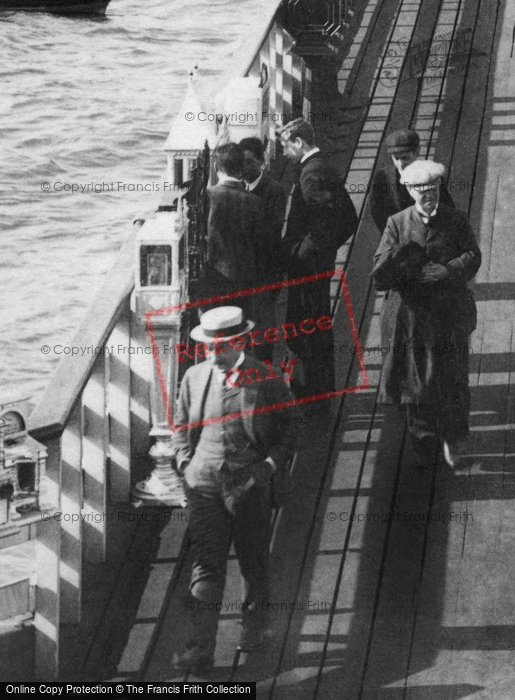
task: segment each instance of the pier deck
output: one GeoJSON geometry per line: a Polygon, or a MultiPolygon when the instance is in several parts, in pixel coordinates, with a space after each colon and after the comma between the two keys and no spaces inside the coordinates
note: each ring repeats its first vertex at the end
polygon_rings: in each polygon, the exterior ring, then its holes
{"type": "MultiPolygon", "coordinates": [[[[356,238],[342,250],[338,265],[345,267],[371,387],[333,401],[329,419],[314,419],[303,432],[293,470],[295,497],[276,519],[272,547],[274,644],[244,659],[234,654],[239,632],[239,613],[230,607],[240,599],[237,561],[231,557],[225,596],[229,611],[221,615],[214,679],[258,681],[260,697],[361,700],[507,700],[515,697],[515,583],[510,569],[515,557],[515,336],[515,285],[510,243],[515,162],[515,61],[513,49],[514,4],[491,0],[370,0],[340,72],[341,103],[321,101],[315,108],[333,115],[323,133],[362,218],[356,238]],[[381,360],[378,317],[382,299],[369,284],[368,275],[380,235],[369,216],[365,192],[374,168],[384,161],[381,146],[388,130],[414,127],[421,134],[423,151],[448,165],[450,190],[458,206],[469,214],[483,253],[483,263],[474,285],[479,312],[478,327],[472,339],[470,384],[472,389],[472,452],[459,469],[416,470],[401,412],[375,403],[381,360]],[[340,106],[344,118],[335,126],[340,106]]],[[[183,645],[186,614],[183,605],[189,571],[186,522],[178,515],[166,522],[158,509],[147,509],[149,521],[137,524],[132,544],[121,569],[112,568],[115,590],[106,600],[101,583],[90,587],[83,603],[88,627],[78,638],[71,625],[62,644],[70,650],[62,679],[163,681],[178,678],[172,667],[172,653],[183,645]]],[[[337,350],[338,375],[350,385],[360,383],[354,355],[337,350]]],[[[341,323],[340,342],[348,347],[341,296],[335,283],[335,316],[341,323]]],[[[91,577],[111,575],[107,566],[90,565],[91,577]]]]}

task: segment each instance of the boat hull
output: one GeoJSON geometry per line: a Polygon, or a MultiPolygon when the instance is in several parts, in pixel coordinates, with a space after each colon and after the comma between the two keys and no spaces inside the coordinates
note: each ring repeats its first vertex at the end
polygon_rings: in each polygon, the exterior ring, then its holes
{"type": "Polygon", "coordinates": [[[40,11],[73,14],[105,13],[110,0],[0,0],[0,12],[7,11],[40,11]]]}

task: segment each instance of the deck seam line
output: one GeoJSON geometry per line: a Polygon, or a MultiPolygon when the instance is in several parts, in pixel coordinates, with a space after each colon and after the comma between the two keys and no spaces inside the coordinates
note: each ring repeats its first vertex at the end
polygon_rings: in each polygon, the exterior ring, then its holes
{"type": "MultiPolygon", "coordinates": [[[[376,390],[373,408],[368,427],[366,439],[357,480],[358,487],[354,493],[349,518],[350,524],[347,531],[341,552],[341,558],[336,578],[334,582],[334,590],[325,639],[321,654],[321,658],[313,698],[317,698],[323,676],[325,659],[326,659],[334,616],[337,611],[337,601],[339,596],[341,583],[349,549],[349,544],[352,533],[353,516],[356,511],[358,502],[361,496],[359,493],[359,487],[362,481],[367,459],[367,455],[371,440],[372,433],[375,420],[378,409],[377,397],[379,392],[379,385],[376,390]]],[[[320,555],[320,549],[316,552],[320,555]]]]}
{"type": "MultiPolygon", "coordinates": [[[[302,572],[308,555],[317,512],[331,459],[333,445],[329,451],[323,478],[318,492],[311,526],[309,531],[300,569],[301,573],[299,577],[296,589],[297,596],[302,584],[302,572]]],[[[379,81],[383,65],[387,55],[386,48],[390,43],[398,24],[398,20],[404,6],[403,0],[401,0],[397,8],[396,16],[392,22],[388,35],[388,40],[384,43],[385,47],[382,55],[379,60],[380,70],[376,72],[374,79],[374,86],[372,94],[368,101],[367,114],[370,110],[379,81]]],[[[271,683],[268,698],[272,700],[277,683],[277,678],[282,665],[288,641],[288,632],[291,628],[294,611],[290,611],[286,631],[275,672],[271,683]]],[[[351,158],[346,172],[345,180],[359,145],[360,137],[366,127],[367,117],[365,117],[351,158]]],[[[349,264],[357,233],[351,241],[344,265],[344,271],[349,264]]],[[[344,395],[340,402],[338,418],[341,414],[345,401],[344,395]]],[[[364,210],[366,200],[364,200],[360,210],[360,216],[364,210]]],[[[330,442],[334,442],[336,430],[333,430],[330,442]]],[[[397,84],[391,104],[394,102],[398,87],[397,84]]],[[[318,680],[315,690],[315,697],[318,690],[318,680]]],[[[336,304],[331,311],[335,314],[336,304]]],[[[365,304],[361,318],[366,311],[365,304]]],[[[423,3],[419,2],[419,12],[423,3]]],[[[323,658],[321,667],[323,670],[323,658]]]]}
{"type": "MultiPolygon", "coordinates": [[[[370,629],[369,642],[365,656],[363,667],[362,681],[359,692],[360,698],[363,692],[363,688],[372,640],[372,631],[374,627],[377,612],[378,598],[380,594],[380,585],[377,586],[376,593],[376,601],[370,629]]],[[[334,612],[329,614],[330,618],[327,635],[322,653],[322,659],[317,678],[317,684],[314,698],[316,698],[323,674],[325,658],[326,658],[334,612]]],[[[431,142],[434,131],[434,127],[437,117],[447,73],[447,68],[449,61],[449,56],[448,54],[441,88],[437,100],[437,107],[434,118],[428,148],[431,142]]],[[[399,455],[397,478],[393,492],[393,503],[395,503],[397,486],[403,459],[404,446],[406,438],[406,429],[404,429],[401,448],[399,455]]],[[[436,17],[436,19],[426,55],[422,75],[423,76],[430,54],[429,48],[434,38],[439,17],[445,0],[441,0],[436,17]]],[[[383,548],[383,557],[380,570],[380,577],[382,578],[387,550],[390,538],[391,528],[389,523],[385,537],[383,548]]],[[[382,143],[386,129],[392,114],[400,83],[398,82],[396,89],[386,121],[381,142],[382,143]]],[[[364,307],[364,312],[361,317],[360,331],[366,317],[366,312],[370,299],[370,292],[372,285],[370,283],[364,307]]],[[[415,22],[409,44],[400,73],[401,77],[405,67],[406,59],[413,41],[415,32],[416,22],[415,22]]],[[[459,14],[463,0],[459,0],[458,7],[453,24],[453,38],[459,21],[459,14]]],[[[430,510],[434,497],[436,474],[433,473],[432,488],[429,505],[430,510]]],[[[412,119],[416,112],[417,104],[417,99],[420,93],[417,88],[417,97],[413,103],[412,112],[412,119]]],[[[425,548],[427,547],[428,531],[427,525],[425,531],[423,558],[425,555],[425,548]]],[[[339,571],[340,581],[343,574],[343,565],[339,571]]],[[[368,197],[364,198],[362,211],[363,211],[368,197]]],[[[422,7],[422,3],[419,7],[418,21],[422,7]]],[[[377,150],[376,162],[379,155],[380,147],[377,150]]],[[[338,595],[338,591],[339,585],[335,590],[335,595],[338,595]]],[[[349,537],[352,530],[352,524],[349,530],[349,537]]],[[[350,250],[346,263],[350,259],[350,250]]],[[[345,549],[342,560],[345,560],[345,549]]],[[[353,504],[353,509],[355,503],[357,503],[357,498],[353,504]]],[[[416,615],[413,622],[416,623],[416,615]]],[[[409,666],[409,657],[408,658],[408,668],[409,666]]]]}
{"type": "MultiPolygon", "coordinates": [[[[319,668],[317,675],[314,697],[316,698],[319,689],[323,671],[333,614],[329,613],[329,617],[330,621],[319,668]]],[[[375,80],[374,89],[368,105],[367,114],[371,109],[383,66],[388,52],[385,50],[380,60],[380,69],[375,73],[375,80]]],[[[391,26],[388,39],[385,43],[385,47],[389,45],[391,41],[395,31],[398,27],[398,19],[401,13],[405,8],[405,3],[401,2],[398,7],[396,17],[391,26]]],[[[390,108],[389,112],[384,123],[382,142],[393,108],[400,84],[400,80],[396,86],[393,96],[389,98],[390,108]]],[[[361,315],[359,327],[361,329],[368,313],[368,306],[370,299],[370,295],[372,284],[370,283],[366,294],[365,301],[361,315]]],[[[366,125],[369,119],[367,115],[364,119],[363,125],[347,169],[347,173],[351,171],[351,167],[359,147],[360,137],[366,129],[366,125]]],[[[304,551],[304,556],[302,562],[301,571],[303,570],[304,564],[309,551],[313,528],[311,528],[309,533],[307,545],[304,551]]],[[[344,269],[347,269],[352,253],[356,236],[354,236],[349,248],[347,256],[344,264],[344,269]]],[[[287,636],[287,632],[282,649],[280,659],[277,670],[281,667],[285,651],[287,636]]],[[[321,489],[325,484],[327,474],[332,457],[332,448],[328,458],[329,463],[326,467],[323,483],[321,489]]],[[[270,690],[269,697],[272,698],[273,692],[276,686],[277,676],[277,672],[273,679],[270,690]]],[[[368,199],[365,197],[362,203],[360,211],[360,216],[362,216],[368,199]]],[[[366,449],[359,475],[361,480],[366,457],[366,449]]],[[[353,499],[353,508],[355,512],[356,504],[360,494],[356,493],[353,499]]],[[[411,25],[412,31],[409,46],[411,46],[416,24],[411,25]]],[[[321,498],[321,494],[319,490],[315,511],[316,514],[321,498]]],[[[343,410],[344,402],[342,399],[338,414],[338,420],[343,410]]],[[[287,630],[290,629],[293,616],[293,611],[289,617],[287,630]]],[[[408,50],[403,60],[401,75],[407,60],[408,50]]],[[[422,2],[417,5],[418,10],[417,17],[417,21],[422,8],[422,2]]],[[[346,545],[348,543],[352,530],[351,526],[346,537],[346,545]]],[[[297,588],[297,592],[302,584],[302,574],[297,588]]],[[[353,368],[354,359],[349,369],[348,377],[353,368]]],[[[345,561],[345,547],[342,556],[342,561],[345,561]]],[[[338,587],[335,587],[335,595],[338,595],[338,587]]],[[[337,302],[333,308],[333,313],[335,313],[337,302]]],[[[374,166],[373,165],[369,172],[372,174],[374,166]]],[[[332,438],[333,442],[336,431],[334,431],[332,438]]],[[[343,565],[341,568],[341,575],[343,575],[343,565]]],[[[374,415],[375,417],[376,407],[374,407],[374,415]]],[[[402,439],[402,444],[404,444],[404,435],[402,439]]],[[[374,165],[377,160],[377,155],[374,161],[374,165]]]]}
{"type": "MultiPolygon", "coordinates": [[[[373,639],[373,632],[378,612],[382,581],[386,565],[387,552],[390,539],[391,531],[393,525],[392,520],[389,520],[387,526],[383,547],[383,552],[379,569],[377,581],[376,592],[369,631],[368,640],[364,657],[359,692],[357,700],[362,700],[363,696],[365,682],[373,639]]],[[[393,512],[398,493],[397,493],[401,470],[404,448],[406,437],[406,427],[404,429],[397,461],[396,476],[393,486],[390,502],[390,511],[393,512]]]]}

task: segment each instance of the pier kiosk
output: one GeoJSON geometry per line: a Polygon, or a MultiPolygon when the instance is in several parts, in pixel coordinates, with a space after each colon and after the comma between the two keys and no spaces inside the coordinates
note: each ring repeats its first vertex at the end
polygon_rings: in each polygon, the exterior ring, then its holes
{"type": "Polygon", "coordinates": [[[30,407],[26,399],[0,402],[0,621],[19,620],[34,613],[35,605],[36,567],[35,562],[35,534],[37,522],[46,517],[51,506],[46,471],[47,450],[44,445],[29,436],[26,429],[30,407]]]}

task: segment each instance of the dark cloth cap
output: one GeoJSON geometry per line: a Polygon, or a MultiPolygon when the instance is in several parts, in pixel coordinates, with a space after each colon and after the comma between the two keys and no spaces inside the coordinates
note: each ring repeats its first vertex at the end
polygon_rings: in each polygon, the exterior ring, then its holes
{"type": "Polygon", "coordinates": [[[419,146],[420,140],[416,131],[410,130],[397,130],[388,135],[386,142],[388,153],[393,153],[399,151],[415,151],[419,146]]]}

